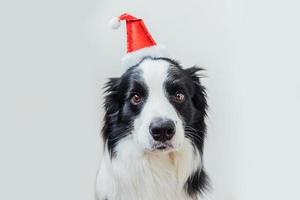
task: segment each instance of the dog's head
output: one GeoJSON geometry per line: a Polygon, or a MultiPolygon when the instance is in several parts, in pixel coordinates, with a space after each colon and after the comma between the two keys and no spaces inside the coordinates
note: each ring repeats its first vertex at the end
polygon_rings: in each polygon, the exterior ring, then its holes
{"type": "Polygon", "coordinates": [[[106,84],[105,111],[103,134],[104,139],[111,155],[115,155],[116,146],[124,139],[129,140],[141,150],[151,152],[168,152],[180,149],[185,142],[190,142],[202,152],[205,124],[204,120],[206,113],[206,106],[205,90],[196,74],[201,69],[194,67],[188,69],[184,69],[175,61],[165,58],[146,58],[137,65],[130,68],[119,78],[113,78],[106,84]]]}

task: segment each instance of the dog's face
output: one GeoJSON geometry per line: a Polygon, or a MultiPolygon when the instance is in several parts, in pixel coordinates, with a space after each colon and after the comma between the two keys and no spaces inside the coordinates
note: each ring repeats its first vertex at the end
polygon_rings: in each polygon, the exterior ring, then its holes
{"type": "Polygon", "coordinates": [[[168,152],[180,149],[183,144],[187,139],[190,142],[202,152],[203,141],[205,126],[204,120],[206,107],[205,92],[199,81],[199,79],[195,73],[200,70],[194,67],[186,70],[182,69],[178,63],[172,60],[164,58],[146,58],[136,66],[132,67],[128,70],[119,78],[111,79],[107,84],[107,95],[105,101],[105,124],[103,130],[103,135],[112,156],[116,153],[115,149],[119,142],[124,139],[133,141],[142,151],[155,152],[168,152]]]}

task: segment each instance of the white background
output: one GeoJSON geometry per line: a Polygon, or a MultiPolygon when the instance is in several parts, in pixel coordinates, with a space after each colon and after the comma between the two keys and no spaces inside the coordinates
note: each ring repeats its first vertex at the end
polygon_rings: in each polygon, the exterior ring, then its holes
{"type": "Polygon", "coordinates": [[[100,158],[101,96],[101,88],[107,77],[121,75],[120,59],[125,52],[125,30],[124,25],[117,31],[110,30],[107,24],[111,17],[118,15],[125,11],[143,18],[156,41],[167,46],[171,55],[187,67],[197,64],[207,69],[205,73],[207,77],[203,81],[208,91],[209,114],[208,123],[208,136],[205,148],[205,166],[211,178],[213,189],[210,194],[214,200],[265,200],[300,199],[299,187],[300,183],[300,130],[299,126],[300,110],[300,49],[299,2],[290,0],[189,0],[185,1],[167,0],[98,1],[94,0],[59,0],[45,1],[31,0],[0,2],[0,200],[92,200],[94,196],[94,181],[100,158]]]}

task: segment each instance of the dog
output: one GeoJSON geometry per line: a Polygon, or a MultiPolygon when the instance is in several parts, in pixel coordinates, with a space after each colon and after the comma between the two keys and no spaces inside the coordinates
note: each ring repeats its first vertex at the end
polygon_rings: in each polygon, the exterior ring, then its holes
{"type": "Polygon", "coordinates": [[[203,69],[196,67],[185,69],[176,61],[163,57],[145,57],[141,62],[131,67],[118,78],[112,78],[105,84],[105,99],[104,103],[105,113],[102,134],[104,145],[104,151],[96,182],[96,193],[98,200],[197,200],[201,199],[203,192],[209,188],[209,179],[204,170],[202,159],[204,139],[206,134],[206,126],[205,121],[207,110],[206,92],[204,87],[201,83],[199,74],[203,69]]]}

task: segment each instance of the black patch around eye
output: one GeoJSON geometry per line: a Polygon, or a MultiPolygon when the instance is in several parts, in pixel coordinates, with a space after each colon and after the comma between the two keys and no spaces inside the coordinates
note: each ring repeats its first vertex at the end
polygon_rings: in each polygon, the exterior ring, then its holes
{"type": "Polygon", "coordinates": [[[122,112],[122,119],[124,119],[124,120],[129,118],[133,120],[134,120],[135,116],[136,116],[140,113],[147,98],[148,93],[148,89],[144,82],[141,78],[140,76],[135,76],[130,82],[126,96],[126,100],[123,107],[122,112]],[[134,105],[132,104],[131,99],[136,94],[140,96],[141,98],[141,103],[134,105]]]}
{"type": "Polygon", "coordinates": [[[139,114],[141,110],[143,105],[146,100],[148,94],[148,90],[147,87],[143,81],[134,80],[133,82],[132,80],[127,96],[127,101],[124,107],[124,108],[127,112],[125,114],[135,115],[139,114]],[[135,95],[137,95],[141,97],[141,103],[134,105],[131,102],[131,98],[135,95]]]}
{"type": "Polygon", "coordinates": [[[134,95],[137,94],[142,97],[145,98],[147,96],[148,92],[147,86],[142,82],[140,81],[133,81],[133,82],[130,89],[128,96],[128,98],[130,98],[134,95]]]}
{"type": "Polygon", "coordinates": [[[174,95],[178,92],[180,92],[186,95],[186,91],[185,93],[186,89],[185,86],[182,84],[176,83],[174,84],[171,82],[167,83],[166,84],[166,89],[169,95],[174,95]]]}

